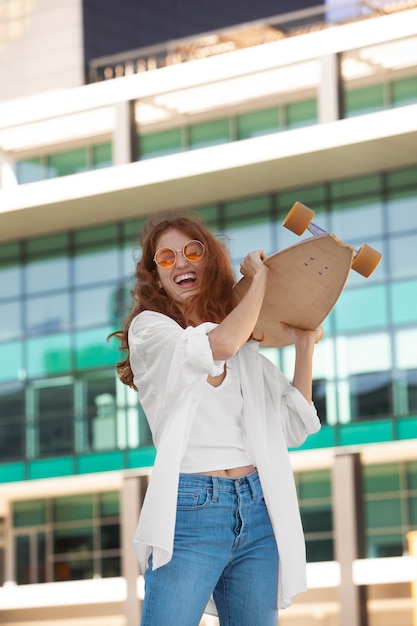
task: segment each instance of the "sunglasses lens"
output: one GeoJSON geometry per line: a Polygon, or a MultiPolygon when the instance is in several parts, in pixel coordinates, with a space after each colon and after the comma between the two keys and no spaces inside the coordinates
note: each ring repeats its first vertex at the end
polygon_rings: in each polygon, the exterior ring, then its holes
{"type": "Polygon", "coordinates": [[[184,256],[190,261],[197,261],[201,259],[204,253],[204,245],[200,241],[195,240],[187,242],[184,247],[184,256]]]}
{"type": "Polygon", "coordinates": [[[156,252],[155,257],[155,261],[159,266],[165,268],[170,267],[175,264],[176,255],[173,249],[167,248],[161,248],[156,252]]]}

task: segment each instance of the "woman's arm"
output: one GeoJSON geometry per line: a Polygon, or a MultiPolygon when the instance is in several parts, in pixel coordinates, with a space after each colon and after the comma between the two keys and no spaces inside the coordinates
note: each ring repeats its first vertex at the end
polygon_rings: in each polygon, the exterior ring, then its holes
{"type": "Polygon", "coordinates": [[[312,366],[314,347],[317,342],[323,337],[324,332],[321,326],[316,329],[311,331],[307,331],[295,328],[281,322],[282,327],[288,332],[292,334],[295,346],[295,366],[294,371],[293,386],[297,388],[310,403],[312,400],[312,366]]]}
{"type": "Polygon", "coordinates": [[[250,336],[257,322],[264,297],[269,269],[263,261],[266,257],[264,251],[255,251],[248,254],[243,261],[240,268],[243,275],[252,278],[250,286],[246,294],[229,315],[208,335],[214,359],[219,360],[226,360],[234,356],[237,352],[246,342],[250,336]]]}

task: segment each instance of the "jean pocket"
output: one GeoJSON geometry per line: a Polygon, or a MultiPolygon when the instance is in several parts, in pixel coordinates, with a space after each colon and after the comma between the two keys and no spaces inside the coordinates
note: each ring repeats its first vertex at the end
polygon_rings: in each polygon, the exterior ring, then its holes
{"type": "Polygon", "coordinates": [[[197,509],[202,508],[210,502],[211,494],[211,490],[206,488],[180,487],[178,491],[177,506],[177,510],[193,510],[197,509]]]}

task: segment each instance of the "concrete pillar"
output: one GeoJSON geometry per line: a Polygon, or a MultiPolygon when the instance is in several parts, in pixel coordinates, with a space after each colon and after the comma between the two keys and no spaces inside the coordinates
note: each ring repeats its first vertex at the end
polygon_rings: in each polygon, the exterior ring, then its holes
{"type": "Polygon", "coordinates": [[[359,454],[336,454],[332,477],[334,531],[335,535],[335,556],[340,565],[341,577],[341,582],[339,590],[340,616],[339,626],[367,626],[366,588],[356,586],[353,580],[352,568],[353,560],[364,557],[364,534],[361,466],[359,454]]]}
{"type": "Polygon", "coordinates": [[[116,120],[115,127],[113,134],[113,165],[120,165],[136,161],[137,159],[137,144],[135,114],[135,101],[124,101],[116,104],[115,107],[116,120]]]}
{"type": "Polygon", "coordinates": [[[16,172],[16,164],[14,159],[10,158],[7,154],[0,151],[0,188],[6,190],[4,189],[9,189],[18,185],[17,177],[16,172]]]}
{"type": "Polygon", "coordinates": [[[318,118],[320,123],[332,122],[343,118],[344,112],[343,83],[341,73],[341,62],[339,54],[330,54],[320,58],[321,66],[321,79],[317,94],[318,100],[318,118]]]}
{"type": "Polygon", "coordinates": [[[137,581],[139,574],[139,566],[134,551],[132,542],[138,519],[140,508],[143,501],[144,493],[146,486],[146,479],[143,477],[132,476],[124,479],[121,496],[121,534],[122,556],[122,575],[125,579],[127,592],[125,604],[125,610],[126,626],[137,626],[140,622],[140,605],[137,592],[137,581]]]}

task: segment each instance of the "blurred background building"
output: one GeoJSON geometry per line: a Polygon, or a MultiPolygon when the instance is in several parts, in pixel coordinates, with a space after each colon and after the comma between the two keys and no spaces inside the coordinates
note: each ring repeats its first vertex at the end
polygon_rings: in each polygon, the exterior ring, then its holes
{"type": "MultiPolygon", "coordinates": [[[[383,259],[369,280],[352,273],[340,301],[325,323],[326,336],[316,350],[314,396],[324,428],[291,454],[307,541],[309,590],[279,617],[284,626],[413,626],[412,581],[416,574],[414,559],[408,555],[407,537],[417,524],[417,2],[238,2],[159,0],[0,0],[0,585],[0,623],[11,626],[137,626],[142,587],[131,544],[141,502],[154,457],[149,430],[135,394],[116,381],[117,344],[105,339],[118,326],[130,297],[139,230],[147,216],[169,207],[197,211],[215,232],[229,234],[231,256],[236,266],[249,250],[262,247],[270,254],[298,240],[280,224],[296,199],[316,210],[315,222],[358,247],[365,242],[382,251],[383,259]]],[[[265,351],[290,377],[294,355],[290,347],[265,351]]]]}

